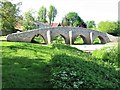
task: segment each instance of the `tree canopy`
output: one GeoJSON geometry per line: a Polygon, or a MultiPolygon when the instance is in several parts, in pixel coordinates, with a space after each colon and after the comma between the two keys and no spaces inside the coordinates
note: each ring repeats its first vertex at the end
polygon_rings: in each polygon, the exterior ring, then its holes
{"type": "Polygon", "coordinates": [[[28,30],[35,29],[35,23],[34,25],[35,20],[32,14],[32,11],[30,10],[24,13],[23,22],[23,26],[24,30],[28,30]]]}
{"type": "Polygon", "coordinates": [[[83,26],[81,25],[85,23],[84,22],[76,12],[70,12],[66,15],[65,16],[62,21],[62,24],[65,26],[72,26],[76,27],[79,26],[83,26]]]}
{"type": "Polygon", "coordinates": [[[47,10],[43,5],[39,10],[38,15],[38,21],[46,23],[44,22],[47,22],[46,18],[47,10]]]}
{"type": "Polygon", "coordinates": [[[14,31],[15,30],[15,26],[17,21],[19,17],[19,11],[20,13],[19,7],[20,9],[21,2],[16,4],[13,4],[12,2],[5,0],[1,1],[0,2],[0,30],[11,31],[11,30],[14,31]]]}
{"type": "Polygon", "coordinates": [[[48,13],[49,22],[51,25],[52,20],[53,22],[57,14],[57,10],[54,6],[50,5],[48,13]]]}
{"type": "Polygon", "coordinates": [[[120,35],[120,29],[119,25],[120,27],[120,22],[110,21],[101,21],[98,25],[98,30],[103,32],[108,33],[114,35],[120,35]]]}
{"type": "Polygon", "coordinates": [[[92,21],[86,21],[87,27],[88,28],[92,29],[96,27],[95,21],[91,20],[92,21]]]}
{"type": "MultiPolygon", "coordinates": [[[[15,29],[15,25],[16,27],[17,22],[22,21],[22,25],[24,30],[30,30],[35,28],[35,21],[36,21],[34,16],[32,15],[33,13],[32,11],[24,12],[26,13],[22,16],[20,16],[20,6],[22,3],[20,2],[16,4],[14,4],[11,2],[7,0],[3,0],[1,1],[0,2],[0,30],[5,31],[14,31],[15,29]]],[[[79,13],[73,12],[68,12],[64,17],[62,20],[62,25],[64,26],[81,27],[85,27],[85,29],[87,24],[87,28],[93,29],[97,29],[100,31],[114,35],[120,35],[120,22],[116,21],[118,22],[112,21],[102,21],[98,24],[97,28],[96,27],[95,21],[91,20],[92,21],[87,21],[86,24],[82,18],[81,20],[81,17],[77,14],[79,13]]],[[[53,22],[57,14],[57,10],[54,6],[50,5],[48,13],[47,10],[44,6],[40,7],[40,8],[38,12],[37,21],[45,23],[46,21],[47,23],[47,16],[49,20],[50,25],[53,22]]]]}

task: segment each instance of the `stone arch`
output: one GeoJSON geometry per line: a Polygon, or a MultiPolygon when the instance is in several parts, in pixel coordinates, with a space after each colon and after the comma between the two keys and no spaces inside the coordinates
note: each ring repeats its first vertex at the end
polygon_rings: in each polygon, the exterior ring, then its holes
{"type": "Polygon", "coordinates": [[[36,36],[35,34],[31,40],[32,43],[37,43],[42,44],[46,44],[47,42],[44,37],[44,36],[40,34],[36,34],[36,36]]]}
{"type": "Polygon", "coordinates": [[[53,37],[52,38],[52,42],[56,41],[55,40],[55,39],[58,40],[62,39],[63,42],[61,43],[67,43],[66,37],[65,36],[61,34],[58,34],[53,37]]]}
{"type": "Polygon", "coordinates": [[[106,43],[106,39],[105,41],[104,37],[100,36],[98,36],[93,40],[92,44],[95,40],[95,39],[99,39],[100,40],[100,44],[105,44],[106,43]]]}
{"type": "Polygon", "coordinates": [[[83,44],[87,44],[88,42],[86,37],[82,35],[77,35],[77,36],[73,38],[73,45],[77,37],[79,37],[83,40],[83,44]]]}

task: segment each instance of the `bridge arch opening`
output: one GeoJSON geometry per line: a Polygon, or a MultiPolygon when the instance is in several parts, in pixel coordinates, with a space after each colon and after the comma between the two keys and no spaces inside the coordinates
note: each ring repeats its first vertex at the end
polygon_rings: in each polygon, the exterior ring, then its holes
{"type": "Polygon", "coordinates": [[[86,44],[87,42],[86,38],[82,35],[80,35],[76,37],[75,38],[73,41],[75,45],[77,45],[86,44]]]}
{"type": "Polygon", "coordinates": [[[61,34],[57,35],[57,36],[53,38],[52,43],[63,44],[67,43],[66,42],[65,37],[62,35],[61,34]]]}
{"type": "Polygon", "coordinates": [[[106,42],[104,38],[100,36],[99,36],[93,40],[93,44],[105,44],[106,42]]]}
{"type": "Polygon", "coordinates": [[[45,44],[46,44],[44,37],[40,34],[38,34],[34,36],[31,41],[32,43],[45,44]]]}

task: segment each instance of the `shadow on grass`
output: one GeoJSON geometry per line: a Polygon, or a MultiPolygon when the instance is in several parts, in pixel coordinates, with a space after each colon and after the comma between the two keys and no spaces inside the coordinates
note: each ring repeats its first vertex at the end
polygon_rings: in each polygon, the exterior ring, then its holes
{"type": "Polygon", "coordinates": [[[2,84],[3,88],[48,88],[52,86],[50,84],[49,81],[50,68],[49,64],[46,63],[41,60],[30,59],[26,57],[15,57],[9,58],[3,57],[2,60],[2,84]]]}

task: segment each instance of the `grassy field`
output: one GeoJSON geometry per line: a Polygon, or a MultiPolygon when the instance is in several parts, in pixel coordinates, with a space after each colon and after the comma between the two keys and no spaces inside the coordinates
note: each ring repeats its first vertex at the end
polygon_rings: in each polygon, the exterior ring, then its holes
{"type": "Polygon", "coordinates": [[[0,36],[0,40],[6,40],[6,36],[0,36]]]}
{"type": "Polygon", "coordinates": [[[8,87],[21,88],[23,87],[28,88],[33,88],[37,87],[44,88],[51,87],[48,82],[49,78],[49,67],[47,63],[51,58],[50,54],[48,54],[50,50],[50,48],[41,46],[40,45],[36,45],[24,43],[17,43],[3,42],[2,45],[2,52],[3,72],[3,88],[10,88],[8,87]]]}
{"type": "MultiPolygon", "coordinates": [[[[54,69],[55,70],[56,66],[54,66],[54,63],[57,63],[57,61],[56,61],[53,63],[52,60],[58,59],[59,60],[63,60],[62,63],[64,63],[64,61],[67,65],[67,60],[66,62],[67,58],[69,62],[72,66],[73,65],[77,66],[77,68],[82,68],[79,70],[82,70],[86,76],[84,77],[87,77],[85,81],[85,85],[83,87],[87,85],[87,86],[92,85],[97,87],[118,87],[118,84],[120,84],[120,81],[118,80],[119,76],[117,76],[118,65],[111,65],[111,63],[107,62],[105,62],[92,56],[92,54],[83,52],[83,51],[77,49],[69,46],[68,45],[56,44],[52,44],[47,46],[43,46],[38,44],[25,43],[19,42],[2,42],[1,47],[2,45],[2,50],[0,51],[2,54],[2,87],[5,88],[53,88],[54,85],[56,85],[56,84],[52,85],[50,79],[55,77],[51,77],[51,72],[56,72],[52,70],[54,69]],[[70,63],[69,59],[70,60],[78,60],[74,62],[72,62],[70,63]],[[109,77],[109,80],[105,79],[105,77],[109,77]],[[79,65],[77,63],[78,61],[79,65]],[[95,83],[93,84],[90,83],[95,83]]],[[[80,76],[79,72],[77,72],[78,74],[78,76],[80,76]]],[[[71,71],[71,70],[68,66],[69,71],[71,71]]],[[[56,65],[59,67],[60,64],[56,65]]],[[[61,68],[57,69],[60,70],[61,68]]]]}
{"type": "Polygon", "coordinates": [[[64,49],[62,50],[64,51],[57,49],[57,46],[54,50],[52,47],[53,46],[47,46],[47,47],[39,45],[40,44],[23,43],[5,42],[3,42],[2,45],[2,52],[3,70],[3,88],[6,87],[6,88],[11,87],[19,88],[20,87],[32,88],[36,87],[43,88],[52,87],[49,84],[49,79],[50,69],[49,64],[48,64],[51,59],[51,56],[57,53],[66,53],[70,54],[72,53],[68,50],[64,49]]]}

